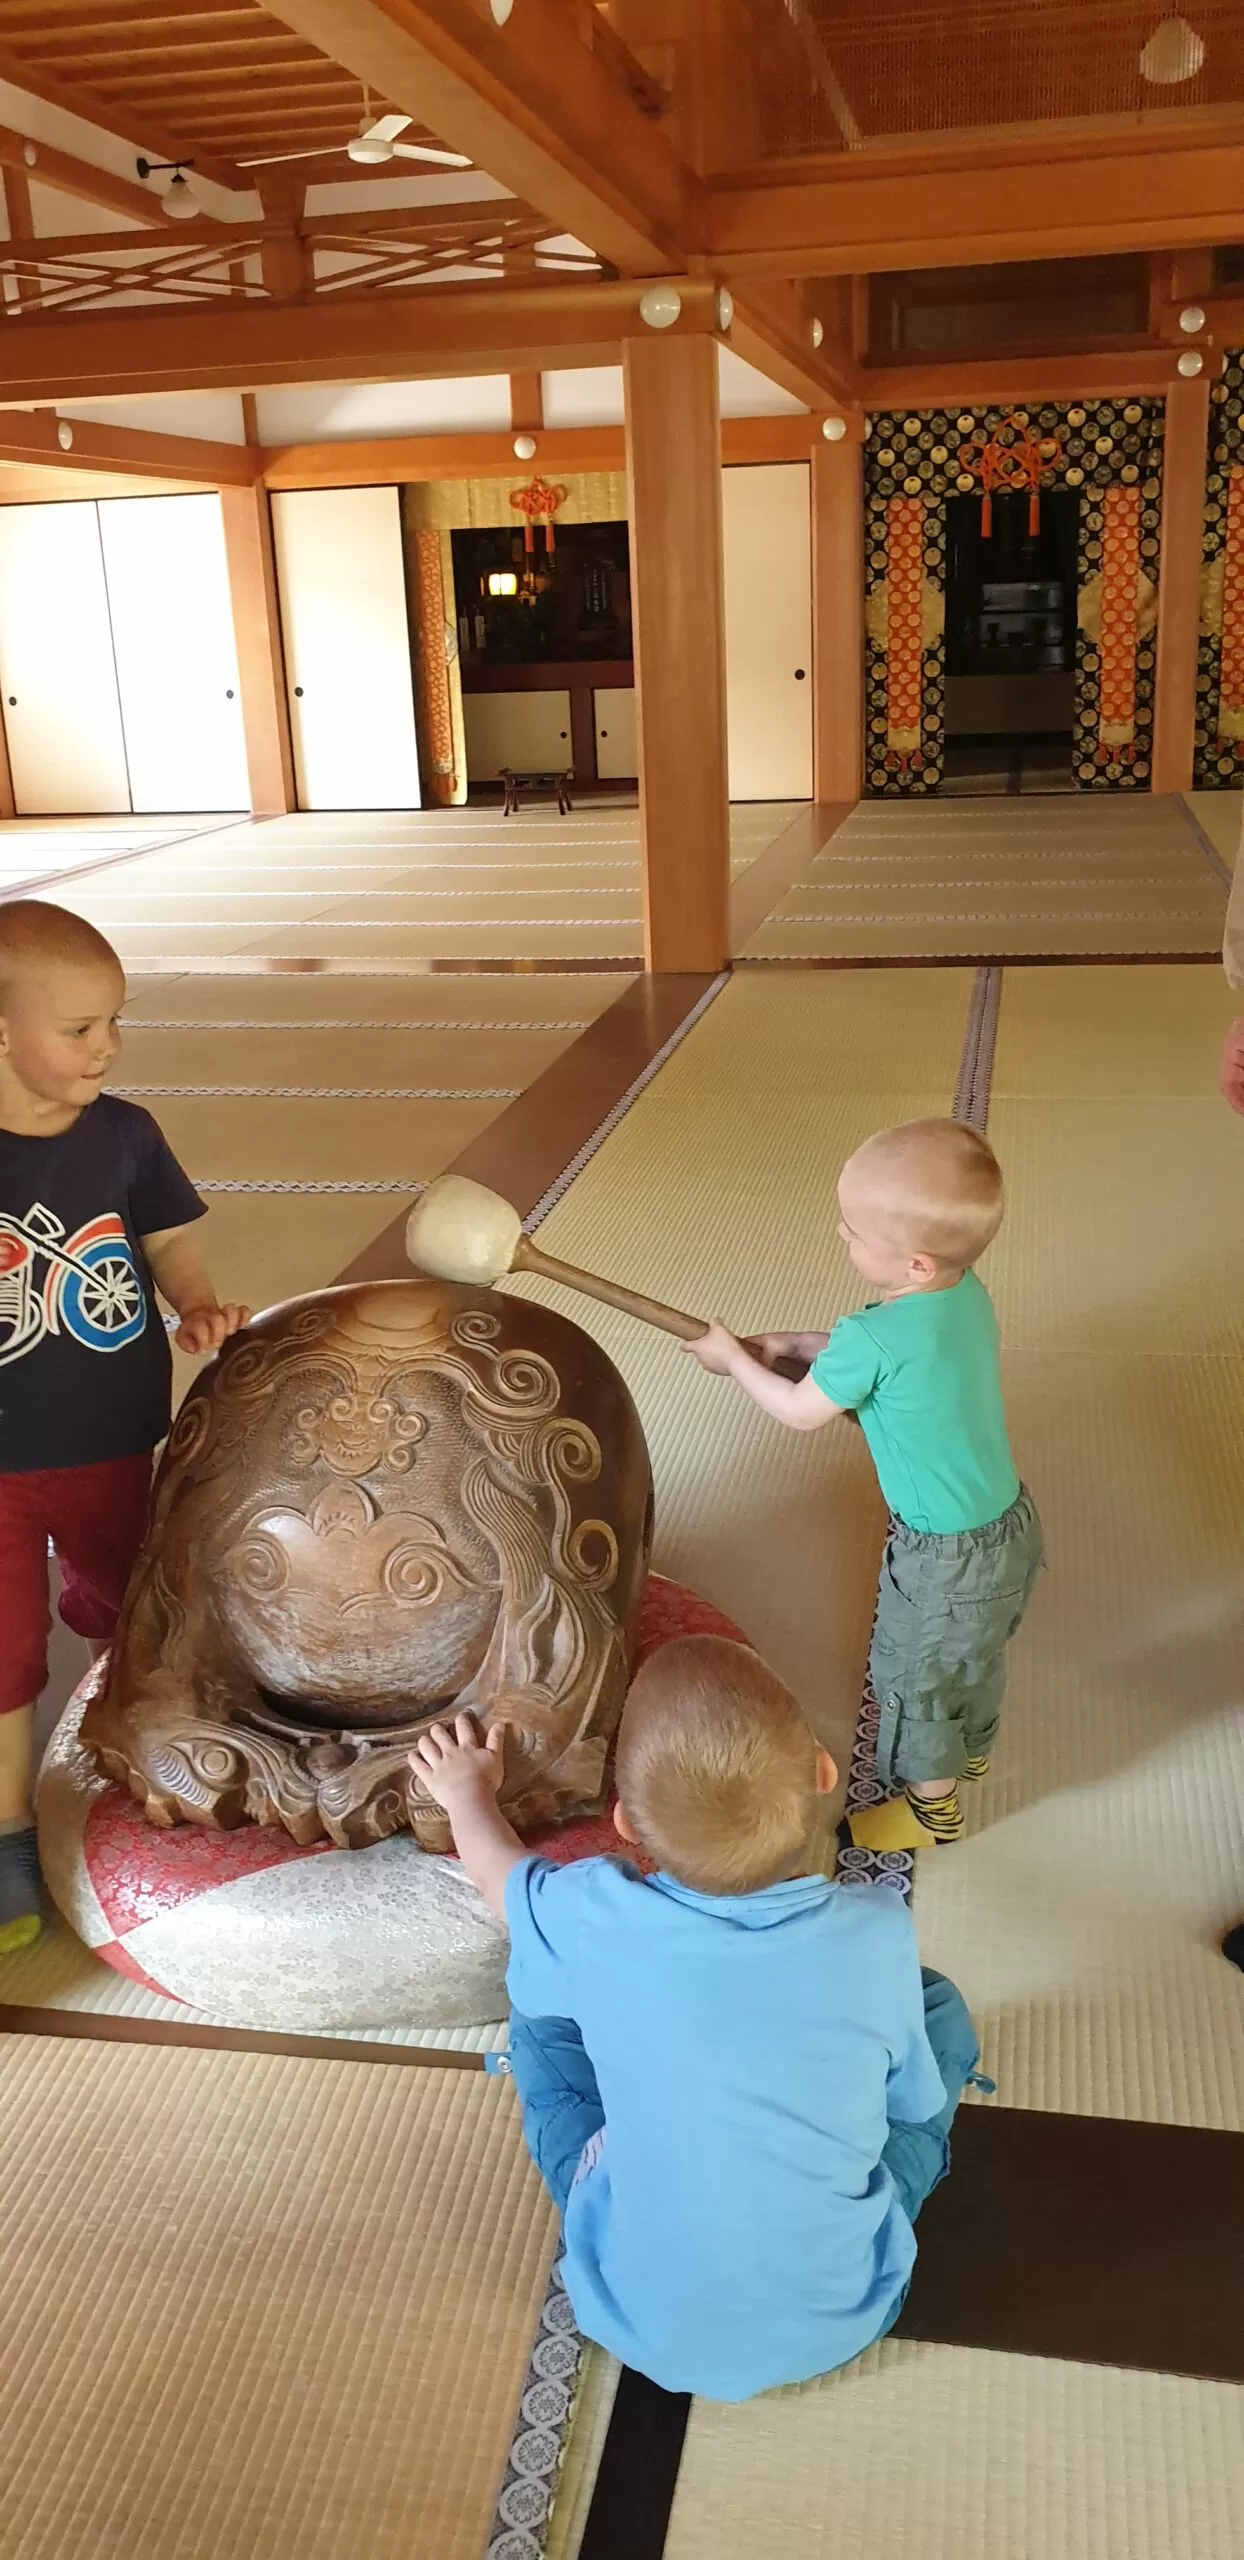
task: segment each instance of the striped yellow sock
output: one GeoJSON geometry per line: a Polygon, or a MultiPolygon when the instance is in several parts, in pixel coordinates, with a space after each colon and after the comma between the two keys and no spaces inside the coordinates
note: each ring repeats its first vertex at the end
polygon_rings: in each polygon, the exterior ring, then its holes
{"type": "Polygon", "coordinates": [[[974,1782],[983,1779],[988,1772],[990,1765],[990,1758],[988,1754],[978,1754],[968,1757],[963,1775],[969,1780],[974,1782]]]}
{"type": "Polygon", "coordinates": [[[905,1791],[907,1803],[915,1817],[937,1843],[949,1843],[961,1837],[966,1826],[956,1787],[952,1786],[946,1793],[934,1798],[920,1797],[909,1786],[905,1791]]]}

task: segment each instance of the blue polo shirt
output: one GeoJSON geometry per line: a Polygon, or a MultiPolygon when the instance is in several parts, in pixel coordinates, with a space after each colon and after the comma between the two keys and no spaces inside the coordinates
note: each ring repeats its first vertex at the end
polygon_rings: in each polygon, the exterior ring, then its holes
{"type": "Polygon", "coordinates": [[[516,2011],[574,2020],[599,2081],[605,2134],[588,2146],[564,2216],[566,2286],[583,2332],[664,2387],[732,2402],[843,2365],[876,2339],[899,2300],[915,2259],[914,2234],[880,2158],[891,2122],[921,2123],[942,2109],[946,2093],[925,2032],[922,1985],[911,1918],[893,1890],[804,1876],[747,1896],[707,1897],[662,1874],[645,1879],[620,1860],[594,1858],[563,1868],[533,1857],[512,1869],[505,1896],[512,1945],[507,1984],[516,2011]]]}

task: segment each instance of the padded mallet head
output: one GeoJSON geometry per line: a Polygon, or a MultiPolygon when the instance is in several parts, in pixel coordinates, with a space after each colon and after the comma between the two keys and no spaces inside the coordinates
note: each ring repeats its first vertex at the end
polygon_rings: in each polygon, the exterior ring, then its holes
{"type": "Polygon", "coordinates": [[[437,1278],[462,1284],[490,1286],[511,1270],[522,1238],[522,1220],[513,1206],[491,1190],[467,1178],[451,1174],[435,1179],[420,1197],[406,1224],[407,1256],[417,1268],[437,1278]]]}

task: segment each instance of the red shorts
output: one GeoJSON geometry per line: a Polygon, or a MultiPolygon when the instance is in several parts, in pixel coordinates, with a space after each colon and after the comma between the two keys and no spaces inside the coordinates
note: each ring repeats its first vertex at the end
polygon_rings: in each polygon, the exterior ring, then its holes
{"type": "Polygon", "coordinates": [[[4,1607],[4,1640],[0,1652],[0,1714],[37,1701],[47,1680],[47,1638],[50,1629],[48,1543],[55,1549],[62,1576],[60,1614],[66,1625],[85,1638],[100,1641],[111,1637],[147,1522],[153,1455],[147,1453],[86,1466],[0,1475],[0,1586],[4,1607]]]}

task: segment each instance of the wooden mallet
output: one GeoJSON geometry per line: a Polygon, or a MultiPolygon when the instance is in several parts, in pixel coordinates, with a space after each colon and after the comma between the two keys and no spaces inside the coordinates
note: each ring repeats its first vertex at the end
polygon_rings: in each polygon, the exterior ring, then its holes
{"type": "MultiPolygon", "coordinates": [[[[604,1303],[686,1341],[698,1339],[708,1330],[706,1323],[620,1284],[584,1271],[543,1252],[524,1234],[520,1215],[503,1197],[467,1178],[451,1174],[436,1179],[427,1187],[408,1218],[405,1248],[413,1265],[432,1276],[456,1283],[490,1287],[508,1273],[526,1272],[550,1280],[604,1303]]],[[[774,1364],[783,1374],[797,1379],[806,1374],[806,1364],[790,1358],[774,1364]]],[[[746,1346],[760,1356],[756,1344],[746,1346]]]]}

